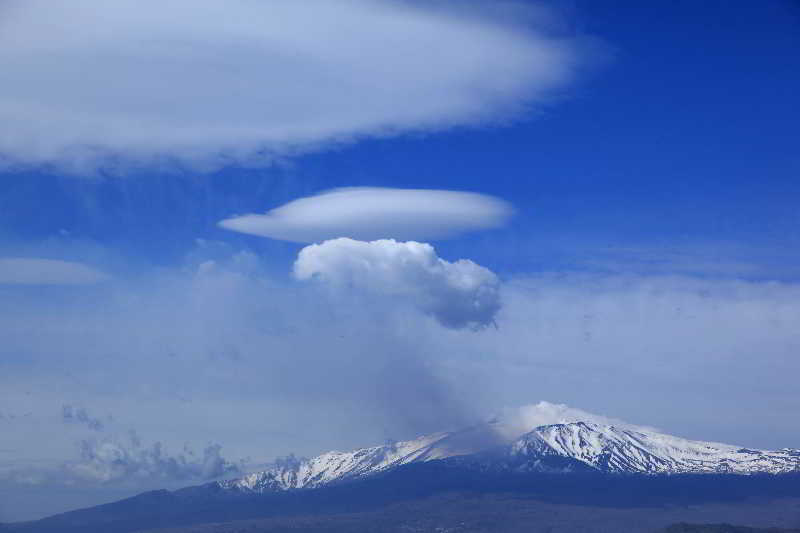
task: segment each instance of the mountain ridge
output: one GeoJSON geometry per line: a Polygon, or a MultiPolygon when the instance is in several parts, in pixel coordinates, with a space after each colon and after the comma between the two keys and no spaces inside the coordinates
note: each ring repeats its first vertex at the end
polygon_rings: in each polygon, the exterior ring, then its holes
{"type": "Polygon", "coordinates": [[[696,474],[709,473],[750,475],[800,472],[800,450],[788,448],[775,451],[750,449],[726,444],[685,439],[650,430],[584,421],[568,422],[538,426],[515,439],[507,437],[509,427],[501,422],[494,421],[455,432],[434,433],[411,440],[358,449],[348,452],[327,452],[310,459],[286,459],[276,462],[271,468],[230,480],[215,482],[222,490],[256,493],[313,488],[371,476],[407,464],[475,456],[473,460],[455,461],[462,465],[480,463],[482,468],[512,469],[531,472],[568,472],[593,470],[611,474],[696,474]]]}
{"type": "MultiPolygon", "coordinates": [[[[414,439],[342,452],[327,452],[310,459],[285,458],[266,469],[237,478],[177,489],[153,491],[107,504],[56,515],[32,522],[5,525],[12,533],[132,533],[154,528],[253,520],[372,512],[379,521],[386,506],[404,502],[422,502],[443,494],[461,494],[454,501],[466,498],[480,506],[484,498],[491,498],[484,511],[490,515],[509,498],[519,499],[521,507],[537,512],[547,506],[570,506],[585,517],[582,523],[593,524],[592,514],[578,509],[626,509],[640,517],[656,509],[689,509],[700,505],[712,510],[713,520],[725,519],[725,514],[713,505],[727,505],[729,510],[756,497],[767,509],[780,507],[781,498],[800,502],[800,450],[785,448],[777,451],[755,450],[731,445],[686,439],[600,417],[531,425],[529,421],[554,420],[549,412],[545,417],[528,417],[523,424],[507,419],[495,419],[457,431],[435,433],[414,439]]],[[[765,523],[757,501],[743,517],[752,516],[765,523]]],[[[693,517],[691,511],[671,513],[677,519],[693,517]]],[[[667,526],[666,515],[658,510],[660,525],[667,526]]],[[[538,405],[537,410],[549,409],[553,405],[538,405]]]]}

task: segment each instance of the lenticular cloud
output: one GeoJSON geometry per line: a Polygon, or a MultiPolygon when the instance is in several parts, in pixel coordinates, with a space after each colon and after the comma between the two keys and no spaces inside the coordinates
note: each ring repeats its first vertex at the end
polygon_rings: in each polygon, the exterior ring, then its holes
{"type": "Polygon", "coordinates": [[[340,238],[305,247],[300,252],[294,266],[294,276],[301,280],[315,279],[335,287],[343,287],[362,290],[375,294],[404,298],[420,310],[435,317],[442,325],[452,328],[481,328],[493,323],[495,315],[500,310],[499,279],[491,271],[469,260],[446,261],[438,257],[433,247],[428,244],[416,242],[398,242],[394,240],[358,241],[346,238],[340,238]]]}
{"type": "Polygon", "coordinates": [[[0,61],[4,73],[0,93],[0,161],[13,164],[54,165],[79,172],[124,165],[178,163],[203,170],[230,163],[258,164],[275,158],[367,136],[443,128],[497,119],[541,101],[573,78],[579,54],[571,39],[556,37],[533,10],[527,28],[485,13],[472,13],[466,4],[385,0],[172,0],[165,2],[134,0],[81,0],[53,2],[48,0],[4,0],[0,9],[0,61]]]}
{"type": "Polygon", "coordinates": [[[234,217],[220,222],[220,226],[230,230],[276,239],[298,242],[317,242],[345,236],[363,241],[390,237],[403,240],[446,238],[471,230],[489,229],[502,226],[512,214],[512,208],[507,202],[491,196],[476,193],[442,190],[366,188],[343,188],[296,200],[263,214],[251,214],[234,217]]]}

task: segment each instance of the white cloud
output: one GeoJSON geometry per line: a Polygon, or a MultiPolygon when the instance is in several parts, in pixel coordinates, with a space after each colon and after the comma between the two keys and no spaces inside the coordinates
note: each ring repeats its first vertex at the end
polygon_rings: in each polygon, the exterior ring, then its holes
{"type": "Polygon", "coordinates": [[[630,424],[618,419],[595,414],[562,404],[557,404],[544,401],[515,408],[506,408],[495,419],[502,423],[497,425],[499,431],[506,433],[508,437],[513,438],[530,431],[539,426],[580,422],[588,422],[607,425],[612,425],[636,431],[653,431],[653,427],[630,424]]]}
{"type": "Polygon", "coordinates": [[[406,299],[419,309],[434,316],[441,324],[451,328],[480,327],[490,325],[501,306],[499,294],[499,279],[490,270],[464,259],[451,263],[438,257],[433,247],[428,244],[416,242],[398,242],[394,240],[381,240],[366,242],[345,238],[340,238],[305,247],[300,252],[294,266],[294,274],[299,280],[318,279],[335,287],[355,288],[371,293],[406,299]]]}
{"type": "Polygon", "coordinates": [[[502,226],[514,211],[509,204],[497,198],[476,193],[440,190],[375,188],[341,188],[310,197],[298,199],[263,214],[252,214],[235,217],[219,222],[222,227],[235,231],[277,239],[298,242],[318,242],[339,237],[348,237],[360,240],[391,238],[404,240],[445,238],[469,230],[487,229],[502,226]]]}
{"type": "Polygon", "coordinates": [[[549,26],[552,18],[541,9],[527,11],[529,27],[490,14],[488,9],[472,12],[468,4],[403,2],[398,0],[306,0],[302,2],[235,0],[172,0],[165,2],[82,0],[55,2],[44,0],[6,0],[0,9],[0,61],[4,73],[0,96],[0,157],[13,164],[55,164],[77,172],[129,163],[152,164],[174,161],[206,169],[232,162],[253,163],[360,137],[473,124],[504,117],[541,101],[573,78],[581,54],[571,39],[557,37],[549,26]]]}
{"type": "Polygon", "coordinates": [[[157,483],[196,482],[241,474],[243,463],[234,463],[222,456],[220,444],[209,443],[200,454],[185,445],[180,453],[170,453],[161,442],[155,442],[145,447],[136,433],[131,431],[125,439],[115,436],[84,439],[79,442],[80,457],[58,464],[38,464],[0,468],[0,480],[25,485],[75,486],[110,485],[118,487],[157,483]]]}
{"type": "Polygon", "coordinates": [[[99,283],[110,279],[108,275],[81,263],[39,258],[0,258],[0,285],[6,284],[11,285],[86,285],[99,283]]]}

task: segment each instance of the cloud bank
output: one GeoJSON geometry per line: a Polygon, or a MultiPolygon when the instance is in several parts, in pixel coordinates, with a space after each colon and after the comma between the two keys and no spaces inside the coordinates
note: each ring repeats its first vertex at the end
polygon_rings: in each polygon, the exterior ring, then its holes
{"type": "Polygon", "coordinates": [[[49,259],[31,258],[0,258],[0,285],[89,285],[99,283],[109,279],[108,275],[86,265],[80,263],[49,259]]]}
{"type": "MultiPolygon", "coordinates": [[[[476,334],[468,329],[445,328],[415,308],[417,294],[391,294],[343,283],[287,283],[283,276],[274,277],[258,255],[230,247],[227,254],[209,244],[201,246],[187,264],[130,279],[118,277],[79,297],[53,298],[53,291],[5,291],[25,298],[0,298],[0,361],[0,410],[17,415],[0,420],[3,431],[0,471],[52,464],[56,474],[41,483],[41,494],[69,479],[75,488],[96,487],[95,503],[126,483],[123,476],[96,483],[73,471],[106,473],[103,466],[64,468],[59,465],[82,462],[76,443],[90,438],[88,463],[100,462],[102,442],[109,436],[129,450],[133,445],[117,427],[121,420],[150,439],[140,449],[153,451],[153,442],[162,442],[162,458],[183,455],[188,463],[199,463],[204,443],[220,443],[230,463],[249,456],[257,465],[290,453],[308,456],[470,425],[501,411],[503,406],[528,404],[541,398],[662,428],[665,432],[689,438],[770,449],[797,445],[800,431],[793,421],[800,406],[795,378],[800,370],[800,284],[675,276],[568,273],[517,276],[504,279],[499,288],[502,306],[494,316],[500,329],[488,328],[476,334]],[[89,418],[114,413],[101,434],[78,424],[64,424],[60,410],[62,405],[86,406],[89,418]],[[194,443],[195,456],[182,451],[185,442],[194,443]]],[[[145,465],[118,470],[131,473],[137,491],[165,487],[165,477],[146,482],[150,459],[138,461],[136,451],[131,460],[145,465]]],[[[524,417],[525,427],[573,416],[557,407],[524,417]]],[[[13,482],[0,500],[13,511],[28,500],[13,482]]],[[[60,509],[45,501],[30,513],[60,509]]]]}
{"type": "Polygon", "coordinates": [[[353,288],[376,294],[403,299],[436,318],[442,325],[452,328],[479,328],[492,324],[500,307],[499,280],[491,271],[468,260],[449,262],[438,257],[433,247],[428,244],[410,241],[381,240],[366,242],[345,238],[340,238],[305,247],[300,252],[294,266],[294,276],[301,280],[317,279],[336,288],[353,288]]]}
{"type": "Polygon", "coordinates": [[[526,9],[513,23],[489,9],[475,10],[466,3],[415,3],[390,0],[309,0],[304,2],[183,0],[160,2],[85,0],[61,3],[44,0],[10,0],[3,2],[0,20],[0,62],[4,70],[4,82],[0,88],[0,153],[8,164],[55,165],[81,173],[128,163],[159,164],[174,162],[205,170],[230,163],[258,164],[280,156],[362,137],[479,123],[507,116],[527,106],[538,104],[573,78],[582,56],[572,39],[559,37],[547,25],[551,17],[541,9],[526,9]],[[518,22],[523,19],[531,24],[523,28],[518,22]]]}
{"type": "Polygon", "coordinates": [[[249,214],[220,221],[220,226],[234,231],[282,240],[305,243],[316,242],[342,237],[364,240],[391,238],[402,240],[440,239],[470,230],[489,229],[502,226],[514,211],[510,204],[492,196],[467,192],[439,190],[377,188],[343,188],[296,200],[263,214],[249,214]]]}

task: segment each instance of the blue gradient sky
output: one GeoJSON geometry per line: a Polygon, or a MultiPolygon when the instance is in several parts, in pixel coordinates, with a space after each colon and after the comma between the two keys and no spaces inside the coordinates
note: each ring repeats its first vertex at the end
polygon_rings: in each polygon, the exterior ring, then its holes
{"type": "MultiPolygon", "coordinates": [[[[720,249],[721,261],[746,259],[767,266],[779,277],[796,276],[796,269],[781,258],[798,244],[796,200],[800,191],[796,127],[800,113],[796,104],[800,81],[796,3],[771,2],[677,2],[665,4],[574,2],[568,20],[577,30],[604,40],[607,59],[547,109],[514,118],[509,124],[370,140],[293,159],[275,167],[252,169],[232,167],[210,174],[135,172],[126,179],[82,180],[37,171],[7,172],[2,182],[0,220],[6,247],[24,246],[63,235],[107,245],[149,263],[171,262],[182,255],[195,238],[236,239],[215,227],[217,220],[234,213],[263,211],[297,197],[335,187],[356,185],[461,189],[488,193],[513,201],[521,215],[504,235],[509,247],[493,266],[505,270],[524,270],[550,263],[541,246],[580,261],[582,248],[671,246],[720,249]]],[[[275,244],[245,238],[246,246],[274,248],[275,244]]]]}
{"type": "Polygon", "coordinates": [[[0,521],[37,516],[150,488],[196,483],[194,476],[87,481],[66,497],[67,466],[80,462],[78,445],[88,439],[128,447],[128,431],[135,430],[146,446],[162,441],[173,456],[219,443],[226,461],[251,467],[287,453],[311,454],[405,437],[471,421],[504,407],[548,400],[664,429],[681,436],[761,447],[800,446],[796,423],[800,306],[800,142],[800,5],[792,1],[573,1],[548,4],[558,14],[546,30],[580,42],[587,59],[572,81],[523,110],[447,128],[420,126],[326,142],[261,165],[231,163],[206,172],[174,166],[123,165],[121,172],[67,170],[50,162],[5,166],[0,171],[0,256],[76,261],[110,274],[112,282],[88,286],[0,285],[0,433],[15,437],[0,449],[0,521]],[[445,261],[467,258],[497,274],[503,303],[494,328],[472,331],[445,327],[391,296],[319,290],[292,279],[291,268],[304,245],[245,235],[219,228],[219,221],[238,214],[265,212],[295,199],[348,186],[461,190],[497,196],[517,209],[508,226],[430,243],[445,261]],[[106,421],[100,431],[62,419],[65,404],[106,421]]]}

